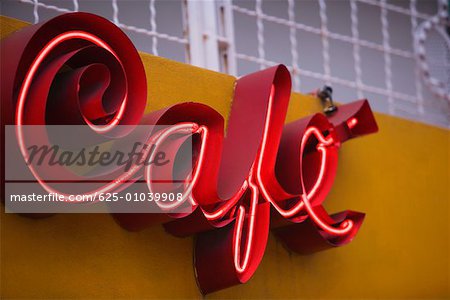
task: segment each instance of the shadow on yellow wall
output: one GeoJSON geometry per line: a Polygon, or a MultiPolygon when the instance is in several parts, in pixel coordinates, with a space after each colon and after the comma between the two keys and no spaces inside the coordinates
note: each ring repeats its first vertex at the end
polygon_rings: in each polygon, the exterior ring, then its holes
{"type": "MultiPolygon", "coordinates": [[[[332,191],[325,204],[329,212],[349,209],[367,212],[366,219],[358,235],[350,245],[308,256],[302,256],[290,253],[271,235],[265,256],[254,277],[246,284],[210,294],[206,298],[449,298],[449,151],[450,131],[388,116],[376,114],[380,133],[345,143],[340,153],[338,175],[332,191]]],[[[166,234],[160,225],[137,233],[130,233],[120,228],[108,214],[67,214],[36,220],[1,212],[1,298],[201,298],[195,283],[192,261],[192,238],[179,239],[166,234]]],[[[228,115],[235,78],[142,53],[148,80],[148,112],[179,102],[194,101],[208,104],[224,115],[228,115]]],[[[319,111],[320,107],[314,98],[293,93],[288,116],[288,121],[319,111]]],[[[1,37],[28,24],[0,16],[1,37]]]]}

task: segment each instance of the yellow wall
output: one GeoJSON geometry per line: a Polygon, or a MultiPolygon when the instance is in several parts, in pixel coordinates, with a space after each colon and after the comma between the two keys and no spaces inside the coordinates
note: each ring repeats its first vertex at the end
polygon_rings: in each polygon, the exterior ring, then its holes
{"type": "MultiPolygon", "coordinates": [[[[340,154],[340,164],[336,182],[325,206],[331,211],[350,209],[367,212],[366,220],[356,238],[350,245],[308,256],[300,256],[289,252],[271,235],[265,256],[254,277],[246,284],[210,294],[207,298],[417,298],[449,298],[449,149],[450,131],[385,115],[376,114],[380,133],[345,143],[340,154]]],[[[201,298],[196,286],[192,264],[192,238],[181,239],[170,236],[159,226],[136,233],[130,233],[120,228],[108,214],[61,214],[47,219],[35,220],[1,213],[1,294],[3,298],[30,297],[147,298],[201,298]]],[[[228,114],[235,79],[230,76],[201,69],[142,53],[148,79],[149,98],[148,111],[158,109],[177,102],[192,101],[207,103],[224,115],[228,114]]],[[[320,110],[317,101],[308,96],[292,94],[288,120],[320,110]]],[[[1,37],[26,24],[14,20],[0,17],[1,37]]]]}

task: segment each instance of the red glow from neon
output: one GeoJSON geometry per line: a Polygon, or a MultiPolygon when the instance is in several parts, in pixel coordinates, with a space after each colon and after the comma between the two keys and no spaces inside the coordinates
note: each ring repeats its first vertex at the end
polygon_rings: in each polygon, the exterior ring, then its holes
{"type": "Polygon", "coordinates": [[[245,272],[248,266],[251,251],[252,251],[253,240],[254,230],[256,216],[256,208],[257,206],[259,193],[257,185],[253,181],[253,176],[250,177],[249,185],[251,192],[251,196],[250,211],[248,215],[248,232],[246,241],[244,249],[244,258],[242,263],[241,260],[241,249],[243,225],[244,221],[245,209],[243,205],[239,206],[233,240],[234,246],[234,264],[237,272],[241,273],[245,272]]]}
{"type": "MultiPolygon", "coordinates": [[[[319,227],[327,233],[340,236],[348,233],[352,228],[353,224],[351,220],[347,220],[341,223],[340,228],[334,228],[328,224],[317,215],[309,202],[309,200],[318,190],[323,182],[324,175],[326,171],[327,147],[333,145],[334,141],[331,137],[325,138],[319,130],[315,127],[309,127],[306,131],[302,139],[301,148],[301,153],[303,153],[306,143],[313,133],[318,140],[317,150],[321,152],[321,156],[322,158],[318,177],[314,185],[309,192],[306,189],[302,178],[301,183],[304,193],[299,198],[303,201],[298,201],[295,206],[287,210],[282,209],[277,203],[277,200],[273,199],[267,191],[261,178],[261,166],[264,159],[264,152],[267,139],[268,130],[271,118],[270,114],[275,92],[274,86],[272,86],[268,107],[268,111],[260,155],[258,162],[257,174],[259,188],[266,199],[268,201],[272,204],[283,217],[287,218],[292,217],[300,212],[305,207],[308,213],[308,214],[319,227]]],[[[301,164],[303,158],[301,156],[300,162],[301,164]]]]}
{"type": "Polygon", "coordinates": [[[357,118],[354,117],[350,118],[347,122],[347,126],[351,129],[355,127],[358,123],[358,122],[357,118]]]}
{"type": "MultiPolygon", "coordinates": [[[[25,159],[29,158],[28,157],[24,141],[23,133],[21,127],[23,124],[23,115],[27,94],[35,75],[42,62],[51,51],[59,44],[70,39],[81,39],[89,41],[107,50],[118,59],[117,55],[112,49],[112,48],[99,38],[89,33],[81,31],[70,31],[57,36],[47,43],[36,57],[30,67],[23,81],[23,83],[20,89],[16,110],[16,132],[20,149],[25,159]]],[[[100,132],[106,132],[110,130],[119,123],[124,113],[127,100],[126,93],[119,110],[114,118],[106,125],[100,126],[92,124],[89,120],[85,119],[86,123],[95,131],[100,132]]],[[[124,174],[124,175],[101,188],[83,195],[95,197],[99,193],[106,193],[111,191],[123,182],[130,178],[138,170],[131,169],[124,174]]],[[[66,202],[69,195],[53,189],[45,183],[31,165],[28,166],[30,170],[36,179],[47,192],[51,193],[55,193],[63,196],[66,202]]]]}
{"type": "MultiPolygon", "coordinates": [[[[351,214],[329,215],[320,204],[333,182],[337,160],[337,149],[345,140],[355,137],[354,127],[358,125],[358,134],[375,132],[376,124],[368,124],[373,117],[370,109],[366,109],[364,117],[359,113],[365,103],[357,103],[352,106],[341,105],[333,116],[316,116],[300,120],[306,123],[296,123],[293,131],[283,131],[289,126],[284,124],[290,92],[290,75],[286,68],[281,65],[239,78],[236,83],[232,107],[239,117],[229,119],[227,134],[234,133],[224,137],[223,120],[218,113],[211,108],[192,103],[166,108],[161,115],[150,113],[150,117],[155,117],[155,124],[162,120],[171,126],[151,136],[144,144],[155,145],[148,160],[153,161],[159,147],[168,147],[176,153],[180,146],[170,144],[170,135],[199,136],[198,154],[192,172],[183,184],[173,188],[179,190],[183,189],[182,200],[175,202],[155,202],[166,213],[184,203],[190,203],[196,213],[179,218],[194,222],[192,233],[185,229],[191,225],[181,222],[175,233],[201,234],[206,231],[221,227],[222,240],[209,239],[199,246],[200,250],[221,248],[231,266],[223,268],[221,275],[228,286],[246,281],[253,274],[265,248],[265,241],[259,237],[268,233],[271,213],[288,224],[283,226],[310,224],[317,236],[311,239],[311,243],[325,243],[317,249],[341,245],[351,240],[356,233],[362,221],[351,214]],[[279,162],[286,163],[281,154],[286,153],[294,160],[295,172],[287,172],[288,180],[278,173],[279,162]],[[228,164],[235,155],[242,155],[242,160],[236,160],[236,165],[228,164]],[[287,191],[291,183],[299,188],[291,193],[287,191]],[[219,191],[227,195],[228,199],[220,199],[219,191]],[[242,180],[242,185],[226,177],[242,180]],[[276,139],[280,137],[287,138],[283,143],[276,139]],[[227,156],[222,153],[223,149],[230,151],[227,156]],[[252,129],[244,134],[242,129],[252,129]],[[265,208],[274,208],[271,212],[265,208]]],[[[133,65],[132,70],[145,72],[136,52],[135,61],[120,58],[120,54],[129,53],[130,48],[113,49],[110,45],[128,44],[124,39],[122,43],[112,42],[117,35],[105,33],[106,29],[119,30],[105,20],[97,19],[94,22],[105,22],[95,35],[82,30],[70,30],[51,37],[42,49],[36,49],[32,64],[20,73],[25,75],[20,85],[17,101],[10,116],[15,119],[17,137],[21,153],[27,159],[28,155],[22,126],[28,125],[25,112],[26,102],[35,92],[34,87],[51,54],[59,50],[58,46],[67,41],[75,39],[86,41],[111,53],[125,74],[129,64],[133,65]],[[102,40],[103,33],[107,38],[102,40]]],[[[134,91],[132,82],[124,81],[125,94],[112,118],[104,125],[95,124],[82,114],[82,119],[95,133],[104,134],[134,117],[128,117],[129,108],[134,105],[137,97],[144,106],[147,94],[142,91],[134,91]]],[[[118,191],[132,178],[144,178],[149,192],[153,192],[152,180],[153,165],[134,164],[130,169],[100,188],[83,194],[88,197],[93,197],[97,194],[118,191]]],[[[210,268],[221,267],[222,261],[214,261],[213,255],[204,255],[212,260],[202,264],[196,260],[196,271],[200,287],[207,292],[223,288],[218,282],[221,276],[209,276],[210,268]]],[[[63,196],[67,202],[69,195],[56,190],[41,179],[37,171],[29,164],[30,171],[45,191],[63,196]]],[[[153,147],[143,147],[143,158],[153,147]]],[[[87,20],[93,17],[82,13],[78,17],[87,20]]],[[[145,89],[145,78],[144,83],[137,86],[145,89]]],[[[148,122],[144,118],[135,122],[148,122]]],[[[68,28],[84,28],[77,25],[68,28]]]]}

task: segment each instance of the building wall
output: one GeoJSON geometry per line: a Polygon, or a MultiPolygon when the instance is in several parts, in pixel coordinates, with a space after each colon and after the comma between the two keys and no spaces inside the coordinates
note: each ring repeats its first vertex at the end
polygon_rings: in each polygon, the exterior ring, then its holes
{"type": "MultiPolygon", "coordinates": [[[[325,205],[330,212],[349,209],[367,212],[366,220],[354,241],[346,246],[308,256],[300,256],[285,249],[274,237],[270,236],[265,256],[255,275],[248,283],[211,294],[205,298],[321,298],[325,299],[350,298],[449,298],[449,180],[449,151],[450,131],[381,114],[375,114],[380,128],[379,133],[345,143],[341,150],[337,179],[325,205]]],[[[31,219],[1,212],[1,298],[202,298],[196,287],[192,261],[193,238],[174,238],[158,226],[136,233],[127,232],[118,226],[109,214],[62,214],[43,219],[31,219]]],[[[148,79],[148,112],[179,102],[196,101],[210,105],[226,117],[229,111],[235,78],[157,57],[141,53],[148,79]]],[[[289,121],[320,110],[317,100],[305,95],[292,94],[288,117],[289,121]]],[[[2,38],[26,24],[12,19],[0,17],[0,34],[2,38]]]]}

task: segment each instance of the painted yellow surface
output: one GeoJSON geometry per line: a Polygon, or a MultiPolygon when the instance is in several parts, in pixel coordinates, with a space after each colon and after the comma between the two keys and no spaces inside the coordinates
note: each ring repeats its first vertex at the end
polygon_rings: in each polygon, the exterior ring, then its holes
{"type": "MultiPolygon", "coordinates": [[[[381,114],[375,114],[380,128],[380,133],[344,143],[340,155],[338,176],[326,203],[328,211],[351,209],[367,212],[366,220],[352,244],[306,257],[290,253],[271,235],[265,256],[254,277],[246,284],[214,293],[205,298],[321,298],[325,299],[372,298],[449,298],[449,185],[449,151],[450,131],[381,114]]],[[[160,225],[137,233],[130,233],[120,228],[108,214],[62,214],[46,219],[34,220],[11,214],[1,213],[1,298],[202,298],[196,286],[192,264],[192,238],[180,239],[167,235],[160,225]]],[[[226,117],[229,111],[235,78],[142,53],[148,79],[148,111],[161,108],[173,103],[191,101],[207,103],[226,117]]],[[[320,107],[312,97],[293,93],[287,121],[318,111],[320,107]]],[[[1,37],[27,24],[14,20],[0,17],[1,37]]]]}

